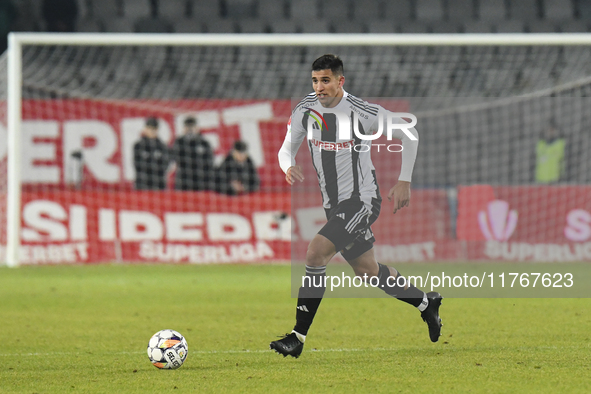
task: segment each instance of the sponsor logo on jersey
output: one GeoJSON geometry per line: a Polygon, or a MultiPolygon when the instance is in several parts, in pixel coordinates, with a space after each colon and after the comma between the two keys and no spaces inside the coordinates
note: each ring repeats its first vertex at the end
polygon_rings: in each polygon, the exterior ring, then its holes
{"type": "Polygon", "coordinates": [[[349,150],[355,146],[354,140],[347,141],[341,142],[328,142],[312,139],[309,141],[316,147],[320,150],[333,151],[337,151],[345,149],[349,150]]]}
{"type": "Polygon", "coordinates": [[[328,126],[325,120],[322,115],[317,111],[313,109],[308,107],[304,107],[304,109],[306,109],[314,113],[315,115],[308,113],[308,115],[314,119],[320,130],[321,128],[322,130],[322,125],[323,123],[326,128],[326,130],[328,130],[328,126]]]}

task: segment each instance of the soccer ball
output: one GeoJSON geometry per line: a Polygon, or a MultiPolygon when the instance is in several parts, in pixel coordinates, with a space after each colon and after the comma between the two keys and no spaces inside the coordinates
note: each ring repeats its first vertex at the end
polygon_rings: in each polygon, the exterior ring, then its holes
{"type": "Polygon", "coordinates": [[[188,346],[184,337],[176,331],[170,329],[166,329],[158,332],[151,337],[147,349],[147,353],[150,360],[157,368],[164,369],[177,369],[185,362],[188,352],[188,346]]]}

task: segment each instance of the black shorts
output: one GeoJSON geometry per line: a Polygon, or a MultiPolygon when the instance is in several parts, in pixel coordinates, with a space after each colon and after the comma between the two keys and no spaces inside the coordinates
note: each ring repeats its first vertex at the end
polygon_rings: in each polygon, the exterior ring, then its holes
{"type": "Polygon", "coordinates": [[[334,208],[325,210],[328,221],[318,233],[330,240],[335,246],[336,250],[341,252],[342,256],[348,261],[356,258],[372,248],[375,239],[370,227],[378,217],[381,205],[381,200],[376,199],[372,199],[372,205],[370,210],[361,200],[354,200],[350,199],[340,203],[334,208]]]}

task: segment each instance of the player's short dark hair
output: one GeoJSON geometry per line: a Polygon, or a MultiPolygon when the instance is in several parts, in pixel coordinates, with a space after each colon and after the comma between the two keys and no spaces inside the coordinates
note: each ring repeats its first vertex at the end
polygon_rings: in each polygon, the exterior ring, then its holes
{"type": "Polygon", "coordinates": [[[246,152],[247,150],[247,144],[244,142],[239,140],[234,142],[233,149],[239,152],[246,152]]]}
{"type": "Polygon", "coordinates": [[[157,118],[153,117],[147,117],[145,121],[145,126],[147,127],[158,128],[159,123],[157,118]]]}
{"type": "Polygon", "coordinates": [[[314,61],[312,65],[312,71],[319,71],[323,70],[330,69],[334,75],[344,75],[344,68],[342,60],[337,55],[331,54],[326,54],[321,56],[314,61]]]}
{"type": "Polygon", "coordinates": [[[186,126],[193,126],[197,125],[197,121],[195,117],[190,116],[186,118],[185,117],[184,124],[186,126]]]}

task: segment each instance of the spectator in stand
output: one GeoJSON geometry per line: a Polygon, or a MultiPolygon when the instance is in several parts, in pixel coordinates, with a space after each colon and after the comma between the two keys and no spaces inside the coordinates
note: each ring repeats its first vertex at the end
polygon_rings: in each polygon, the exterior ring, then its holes
{"type": "Polygon", "coordinates": [[[184,121],[184,131],[183,135],[176,138],[172,148],[172,160],[174,160],[176,166],[175,185],[175,190],[214,190],[213,183],[215,179],[213,159],[213,152],[209,143],[202,137],[198,126],[197,121],[194,117],[187,117],[184,121]]]}
{"type": "Polygon", "coordinates": [[[242,141],[236,141],[232,149],[218,169],[217,184],[217,188],[218,192],[229,195],[239,195],[257,191],[260,183],[257,171],[247,151],[247,145],[242,141]]]}
{"type": "Polygon", "coordinates": [[[174,30],[172,24],[168,21],[159,16],[159,9],[158,11],[159,3],[155,0],[150,0],[150,16],[145,18],[141,18],[134,23],[134,31],[138,33],[172,33],[174,30]]]}
{"type": "Polygon", "coordinates": [[[134,165],[136,172],[135,186],[137,190],[164,190],[166,187],[166,175],[170,162],[170,158],[168,148],[158,137],[158,130],[159,126],[157,118],[153,118],[146,119],[144,130],[143,128],[141,138],[134,146],[134,165]]]}
{"type": "Polygon", "coordinates": [[[7,48],[7,36],[11,29],[13,25],[16,15],[16,9],[12,1],[13,0],[0,0],[0,50],[0,54],[4,52],[7,48]]]}
{"type": "Polygon", "coordinates": [[[51,32],[74,32],[76,27],[76,22],[78,15],[78,8],[76,0],[43,0],[42,7],[42,14],[46,24],[46,31],[51,32]]]}

